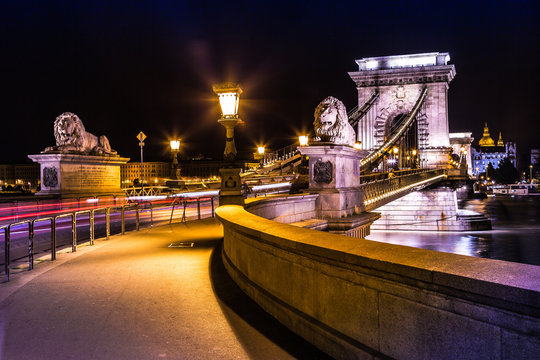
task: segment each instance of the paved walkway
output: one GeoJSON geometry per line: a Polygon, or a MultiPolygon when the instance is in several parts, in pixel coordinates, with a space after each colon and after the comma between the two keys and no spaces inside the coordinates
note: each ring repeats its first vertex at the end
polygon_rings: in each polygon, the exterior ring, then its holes
{"type": "Polygon", "coordinates": [[[75,253],[60,254],[57,261],[37,264],[35,271],[13,274],[12,281],[0,285],[0,359],[41,359],[116,359],[255,359],[326,358],[323,354],[279,324],[243,294],[226,273],[220,258],[222,227],[213,219],[159,227],[113,237],[108,241],[98,241],[94,247],[84,246],[75,253]],[[172,242],[194,243],[193,247],[181,248],[167,247],[172,242]]]}

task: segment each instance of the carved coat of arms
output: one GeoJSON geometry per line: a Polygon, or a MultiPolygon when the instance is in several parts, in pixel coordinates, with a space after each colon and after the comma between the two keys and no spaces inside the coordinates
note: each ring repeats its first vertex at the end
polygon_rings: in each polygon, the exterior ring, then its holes
{"type": "Polygon", "coordinates": [[[332,163],[329,161],[324,162],[320,160],[317,160],[313,167],[313,178],[314,182],[319,183],[330,183],[332,180],[332,163]]]}
{"type": "Polygon", "coordinates": [[[58,183],[57,169],[53,167],[47,167],[43,168],[43,185],[47,187],[55,187],[58,183]]]}

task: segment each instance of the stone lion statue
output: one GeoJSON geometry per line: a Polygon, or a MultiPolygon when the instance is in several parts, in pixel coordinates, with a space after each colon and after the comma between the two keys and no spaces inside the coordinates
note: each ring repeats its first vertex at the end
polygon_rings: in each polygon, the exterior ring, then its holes
{"type": "Polygon", "coordinates": [[[68,153],[73,152],[77,153],[106,155],[115,155],[116,151],[112,150],[108,140],[104,135],[98,137],[86,131],[82,122],[76,114],[69,112],[65,112],[57,117],[54,123],[54,134],[56,141],[56,146],[52,147],[46,148],[44,152],[55,152],[68,153]]]}
{"type": "Polygon", "coordinates": [[[335,97],[329,96],[320,103],[315,110],[314,115],[315,118],[314,123],[315,136],[314,140],[319,141],[352,146],[356,143],[356,134],[352,126],[349,124],[346,109],[343,103],[335,97]]]}

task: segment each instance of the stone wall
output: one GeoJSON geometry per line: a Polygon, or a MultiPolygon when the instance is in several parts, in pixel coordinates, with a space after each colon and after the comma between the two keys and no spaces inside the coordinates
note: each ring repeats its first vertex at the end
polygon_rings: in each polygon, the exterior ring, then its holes
{"type": "Polygon", "coordinates": [[[263,308],[292,330],[335,358],[344,359],[358,358],[435,359],[533,359],[540,353],[540,267],[494,260],[477,258],[351,238],[292,226],[265,219],[249,213],[237,205],[217,208],[216,214],[224,226],[223,260],[228,271],[239,286],[263,308]]]}
{"type": "Polygon", "coordinates": [[[317,194],[305,194],[301,195],[296,195],[275,197],[263,198],[251,198],[250,202],[246,203],[245,207],[247,211],[264,218],[288,224],[299,222],[316,218],[317,216],[316,208],[317,194]]]}
{"type": "Polygon", "coordinates": [[[420,231],[458,231],[487,230],[491,229],[491,221],[481,214],[470,211],[475,216],[466,216],[463,211],[458,210],[456,191],[450,188],[436,188],[417,191],[404,196],[374,210],[381,213],[381,217],[371,225],[371,230],[397,230],[420,231]]]}

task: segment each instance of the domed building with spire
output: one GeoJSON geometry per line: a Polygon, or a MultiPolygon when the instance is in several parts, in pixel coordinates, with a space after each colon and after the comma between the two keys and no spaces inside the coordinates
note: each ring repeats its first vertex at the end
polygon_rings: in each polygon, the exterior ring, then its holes
{"type": "Polygon", "coordinates": [[[517,163],[516,144],[513,142],[504,142],[502,138],[502,134],[500,131],[497,143],[491,138],[487,122],[485,124],[482,138],[478,142],[478,147],[472,147],[472,163],[473,167],[472,172],[474,176],[478,176],[481,173],[485,173],[489,163],[491,163],[494,169],[499,166],[499,162],[507,156],[517,169],[517,163]]]}

